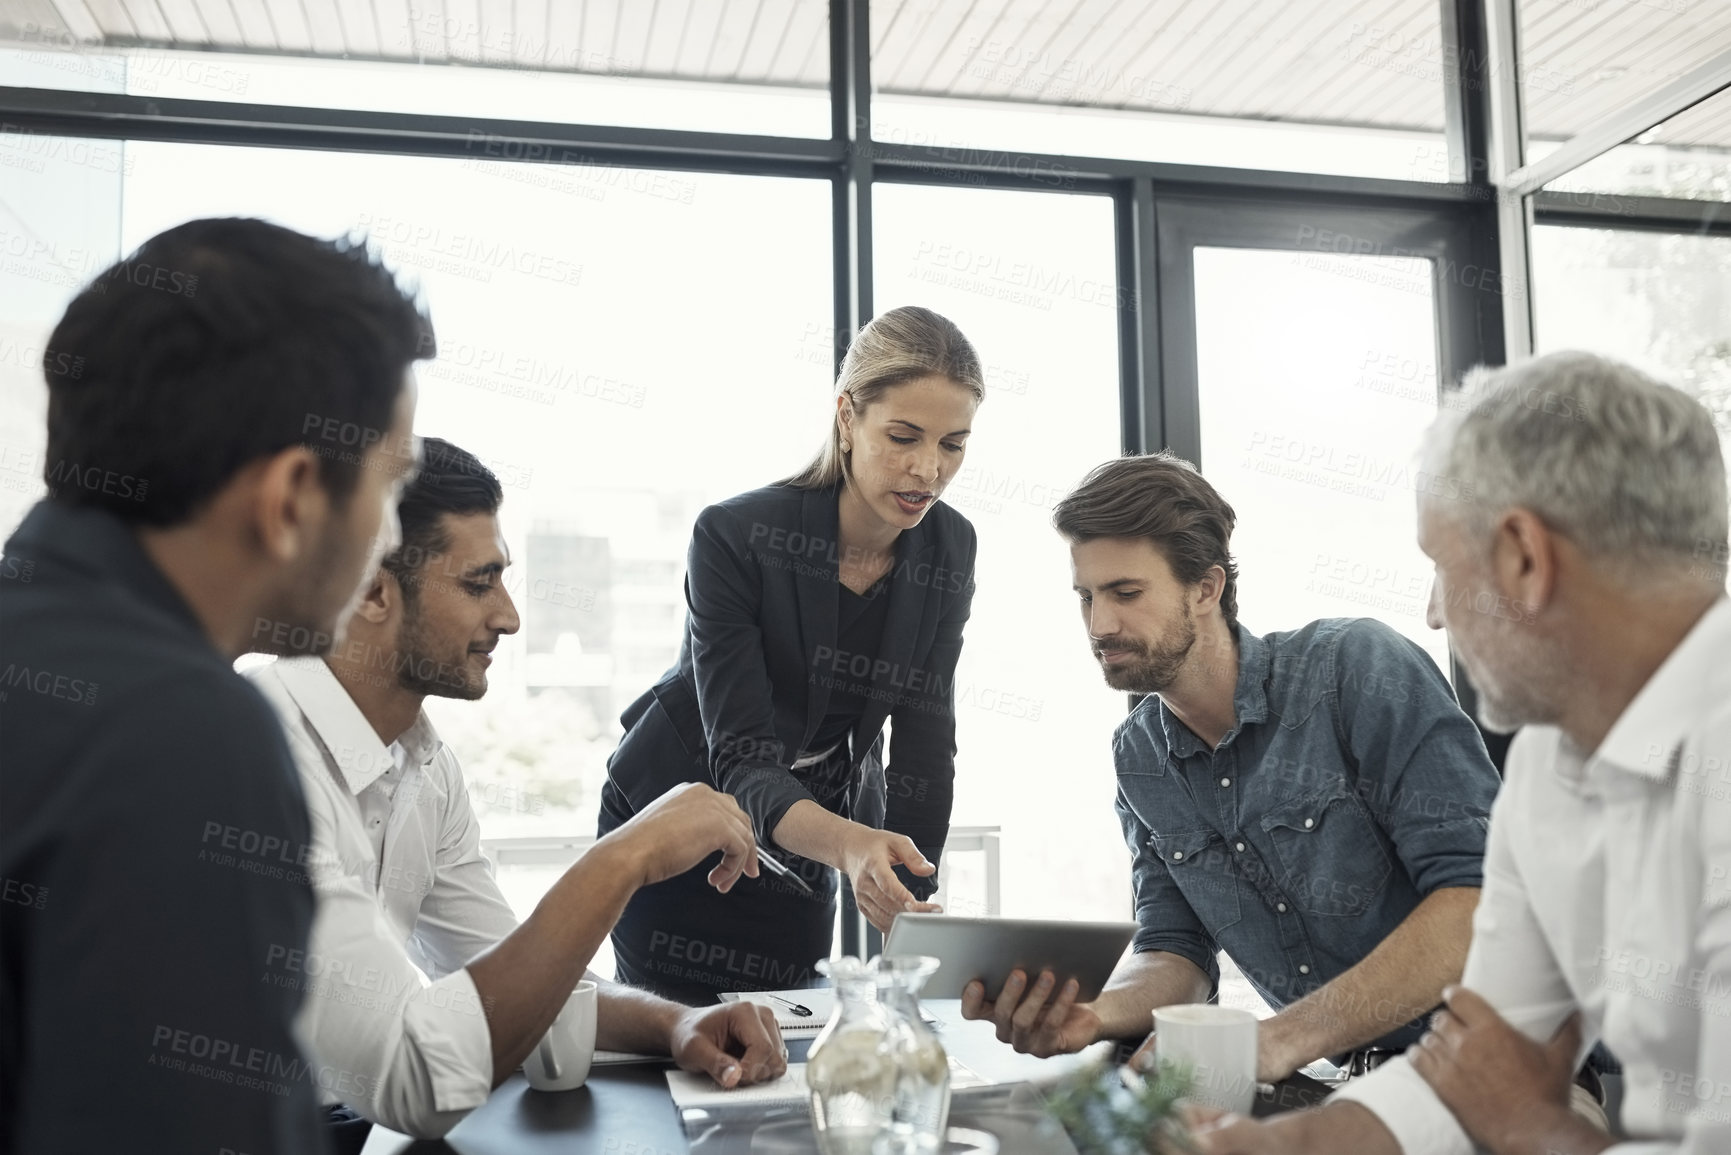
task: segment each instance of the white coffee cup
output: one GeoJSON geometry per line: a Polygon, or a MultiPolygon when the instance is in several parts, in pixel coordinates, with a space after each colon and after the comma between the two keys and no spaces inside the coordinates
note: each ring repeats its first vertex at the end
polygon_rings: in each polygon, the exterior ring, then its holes
{"type": "Polygon", "coordinates": [[[594,1058],[597,1023],[597,983],[584,979],[575,988],[544,1037],[524,1061],[524,1072],[531,1086],[540,1091],[567,1091],[583,1086],[594,1058]]]}
{"type": "Polygon", "coordinates": [[[1251,1012],[1206,1004],[1186,1004],[1157,1008],[1153,1013],[1156,1061],[1188,1066],[1192,1075],[1191,1099],[1241,1114],[1249,1114],[1257,1091],[1258,1021],[1251,1012]]]}

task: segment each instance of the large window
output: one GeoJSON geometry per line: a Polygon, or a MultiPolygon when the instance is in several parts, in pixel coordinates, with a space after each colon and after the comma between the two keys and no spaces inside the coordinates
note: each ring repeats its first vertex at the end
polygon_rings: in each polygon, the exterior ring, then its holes
{"type": "Polygon", "coordinates": [[[1420,437],[1436,413],[1439,387],[1430,261],[1411,258],[1201,247],[1194,253],[1203,471],[1236,508],[1234,551],[1240,566],[1240,617],[1254,633],[1294,629],[1318,617],[1375,617],[1423,645],[1444,671],[1449,668],[1446,638],[1424,623],[1432,568],[1415,543],[1415,498],[1431,484],[1417,461],[1420,437]]]}
{"type": "Polygon", "coordinates": [[[51,331],[76,291],[115,260],[120,252],[122,188],[127,157],[123,146],[114,142],[19,133],[0,128],[0,533],[8,534],[43,491],[43,453],[46,437],[46,392],[43,380],[43,360],[51,331]]]}
{"type": "MultiPolygon", "coordinates": [[[[1419,438],[1444,387],[1469,365],[1525,356],[1530,302],[1541,348],[1590,347],[1635,360],[1701,395],[1731,427],[1731,243],[1717,210],[1727,198],[1728,100],[1696,78],[1731,42],[1719,2],[1518,0],[1518,34],[1449,0],[1334,0],[1282,5],[1239,0],[851,0],[341,0],[33,0],[0,10],[0,530],[40,495],[46,336],[77,287],[153,231],[203,213],[254,213],[325,236],[359,229],[422,288],[440,331],[441,357],[421,369],[420,429],[475,449],[501,476],[522,632],[503,647],[486,700],[429,707],[467,765],[488,838],[586,835],[619,710],[673,661],[684,613],[681,583],[690,522],[703,504],[788,474],[815,448],[829,419],[837,325],[870,269],[875,311],[917,301],[953,316],[983,352],[991,388],[965,468],[947,497],[980,531],[979,592],[959,674],[958,823],[1003,826],[1002,910],[1013,915],[1124,915],[1127,858],[1111,815],[1110,732],[1125,710],[1090,660],[1050,508],[1087,469],[1130,443],[1192,455],[1237,508],[1245,624],[1262,632],[1339,614],[1381,617],[1447,664],[1443,638],[1422,623],[1429,569],[1411,541],[1419,438]],[[1528,176],[1506,182],[1541,222],[1531,234],[1479,178],[1523,163],[1486,149],[1524,137],[1528,176]],[[869,86],[872,146],[843,106],[869,86]],[[1034,153],[1078,158],[1058,175],[1034,153]],[[1525,104],[1502,99],[1512,70],[1525,104]]],[[[559,866],[517,870],[512,898],[525,905],[559,866]]],[[[972,913],[974,889],[946,897],[972,913]]]]}
{"type": "MultiPolygon", "coordinates": [[[[880,310],[907,303],[925,304],[954,319],[976,346],[986,366],[989,395],[980,408],[964,465],[945,498],[972,521],[979,535],[978,584],[957,678],[958,736],[956,823],[1002,825],[1004,913],[1014,916],[1124,918],[1129,906],[1128,856],[1112,812],[1111,732],[1124,715],[1124,698],[1106,688],[1089,650],[1070,580],[1068,551],[1049,523],[1054,505],[1089,468],[1119,453],[1112,204],[1102,197],[878,185],[875,299],[880,310]]],[[[972,913],[967,895],[950,899],[954,913],[972,913]]]]}
{"type": "MultiPolygon", "coordinates": [[[[419,283],[439,333],[439,358],[419,367],[418,433],[447,437],[487,461],[506,487],[502,521],[515,564],[506,578],[523,617],[522,631],[501,643],[489,693],[480,703],[429,700],[428,710],[463,762],[486,837],[592,833],[605,759],[618,738],[617,713],[674,662],[683,623],[682,573],[691,524],[702,505],[788,475],[817,447],[828,422],[831,353],[828,248],[830,192],[826,182],[615,169],[562,168],[296,151],[134,143],[100,146],[115,174],[124,166],[124,213],[118,213],[118,181],[87,165],[73,174],[107,194],[123,250],[182,220],[205,215],[255,214],[320,236],[367,230],[393,266],[419,283]],[[676,270],[664,256],[691,254],[676,270]]],[[[54,190],[81,186],[65,179],[64,162],[51,172],[5,171],[6,245],[28,237],[41,248],[6,265],[5,300],[42,300],[24,330],[10,335],[29,361],[77,284],[114,257],[114,230],[89,238],[85,203],[58,204],[54,190]]],[[[35,363],[7,366],[7,531],[39,492],[42,383],[35,363]]]]}
{"type": "Polygon", "coordinates": [[[1540,226],[1533,233],[1534,298],[1537,352],[1582,348],[1626,360],[1699,398],[1716,416],[1725,460],[1731,464],[1731,237],[1708,237],[1624,230],[1540,226]]]}

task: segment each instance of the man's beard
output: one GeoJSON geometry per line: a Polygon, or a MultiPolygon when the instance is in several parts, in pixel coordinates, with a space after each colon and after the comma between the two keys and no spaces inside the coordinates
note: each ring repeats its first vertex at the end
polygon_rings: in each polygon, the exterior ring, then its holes
{"type": "Polygon", "coordinates": [[[1162,692],[1175,681],[1196,641],[1196,631],[1191,611],[1186,604],[1183,619],[1169,628],[1158,642],[1148,645],[1128,639],[1104,639],[1096,644],[1096,652],[1105,641],[1132,650],[1136,656],[1126,664],[1101,666],[1107,683],[1113,689],[1135,693],[1149,694],[1162,692]]]}
{"type": "Polygon", "coordinates": [[[1485,729],[1497,734],[1511,734],[1527,724],[1553,724],[1561,717],[1561,704],[1566,698],[1567,667],[1520,621],[1494,612],[1502,603],[1486,584],[1488,576],[1475,575],[1479,581],[1468,587],[1460,603],[1465,612],[1446,614],[1451,644],[1473,686],[1477,700],[1475,712],[1485,729]]]}
{"type": "MultiPolygon", "coordinates": [[[[1544,674],[1544,657],[1530,639],[1514,634],[1514,627],[1498,624],[1503,631],[1501,656],[1512,668],[1503,670],[1494,678],[1482,669],[1475,675],[1471,666],[1463,660],[1477,699],[1475,712],[1484,728],[1492,733],[1511,734],[1528,724],[1554,724],[1562,714],[1556,705],[1539,691],[1557,680],[1544,674]]],[[[1458,637],[1454,642],[1458,651],[1461,647],[1458,637]]]]}
{"type": "Polygon", "coordinates": [[[365,592],[373,570],[372,559],[376,558],[375,543],[367,543],[363,551],[346,534],[346,526],[337,519],[331,520],[281,597],[265,614],[255,619],[251,649],[284,657],[309,656],[322,657],[333,653],[341,642],[346,625],[365,592]]]}
{"type": "Polygon", "coordinates": [[[455,662],[439,660],[431,654],[432,644],[423,625],[417,606],[412,598],[405,598],[404,619],[397,647],[397,679],[401,688],[414,694],[464,700],[476,700],[484,696],[487,686],[485,679],[475,680],[467,667],[468,651],[465,646],[455,662]]]}

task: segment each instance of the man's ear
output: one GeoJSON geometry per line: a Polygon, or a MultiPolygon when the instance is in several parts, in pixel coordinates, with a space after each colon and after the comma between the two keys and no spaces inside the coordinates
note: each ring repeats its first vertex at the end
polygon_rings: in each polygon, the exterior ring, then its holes
{"type": "Polygon", "coordinates": [[[1194,605],[1193,612],[1212,606],[1217,607],[1224,590],[1226,576],[1222,566],[1210,566],[1193,588],[1194,605]]]}
{"type": "Polygon", "coordinates": [[[249,512],[260,546],[276,561],[289,564],[304,555],[316,542],[331,512],[331,501],[322,483],[319,459],[308,447],[297,445],[286,448],[252,465],[248,471],[254,474],[249,512]]]}
{"type": "Polygon", "coordinates": [[[375,625],[386,623],[402,604],[401,588],[394,574],[381,565],[371,579],[355,611],[355,616],[375,625]]]}
{"type": "Polygon", "coordinates": [[[1497,525],[1492,547],[1493,572],[1499,593],[1508,598],[1524,616],[1538,612],[1551,601],[1556,585],[1559,559],[1557,535],[1538,515],[1529,510],[1516,508],[1506,513],[1497,525]]]}

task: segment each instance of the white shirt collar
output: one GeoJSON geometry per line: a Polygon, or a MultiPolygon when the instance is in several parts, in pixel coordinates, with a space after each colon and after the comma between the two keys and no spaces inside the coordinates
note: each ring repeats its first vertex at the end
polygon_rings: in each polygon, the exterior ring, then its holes
{"type": "Polygon", "coordinates": [[[1694,726],[1723,704],[1723,670],[1731,655],[1731,600],[1720,598],[1704,613],[1617,718],[1589,761],[1606,763],[1653,780],[1662,780],[1670,773],[1672,756],[1694,726]]]}
{"type": "MultiPolygon", "coordinates": [[[[337,765],[348,790],[357,796],[396,763],[386,744],[382,742],[351,696],[321,658],[304,657],[279,659],[274,667],[279,679],[337,765]]],[[[407,753],[407,766],[423,766],[434,758],[442,743],[423,710],[408,730],[397,739],[407,753]]]]}

